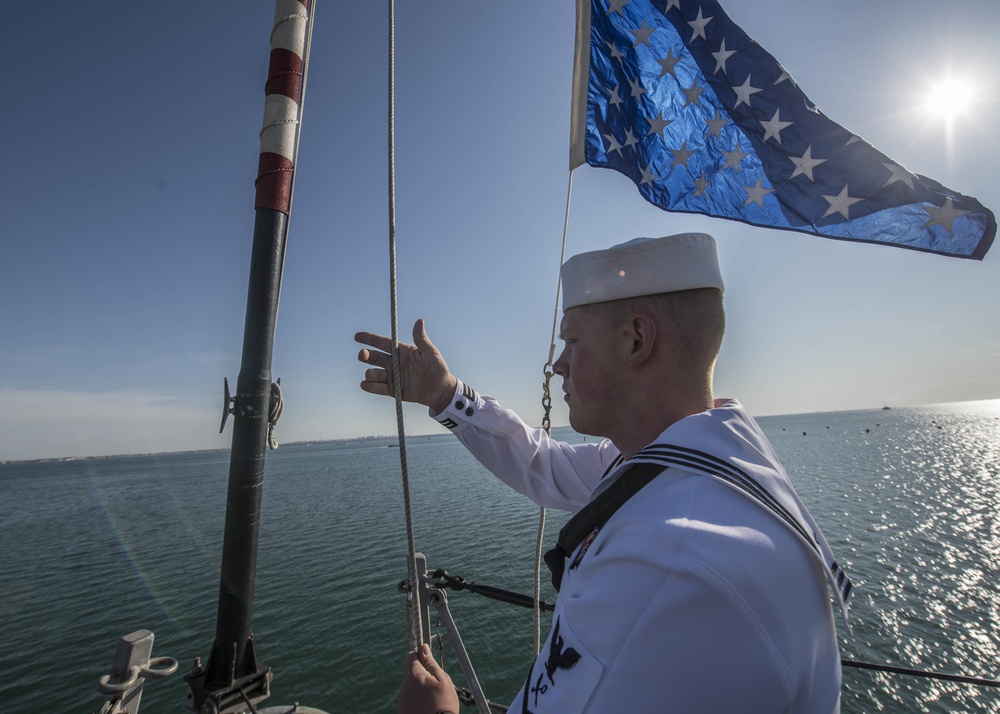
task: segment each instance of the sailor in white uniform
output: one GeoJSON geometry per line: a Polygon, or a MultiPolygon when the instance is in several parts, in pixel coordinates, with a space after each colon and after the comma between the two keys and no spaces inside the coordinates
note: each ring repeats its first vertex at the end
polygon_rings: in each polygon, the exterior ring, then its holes
{"type": "MultiPolygon", "coordinates": [[[[643,239],[570,258],[563,267],[564,311],[561,334],[566,346],[553,368],[563,378],[571,425],[580,433],[606,437],[602,442],[571,445],[555,441],[456,379],[417,321],[413,345],[400,345],[403,399],[423,403],[493,474],[540,505],[576,512],[547,556],[559,594],[549,636],[509,711],[555,714],[630,712],[738,712],[830,714],[840,709],[840,662],[828,584],[844,617],[852,584],[835,561],[825,538],[796,494],[764,434],[737,401],[712,397],[712,373],[723,334],[722,283],[712,237],[699,233],[656,239],[643,239]]],[[[451,682],[425,650],[409,656],[398,710],[407,714],[459,713],[451,682]]],[[[392,394],[387,338],[359,332],[360,360],[370,365],[361,388],[375,394],[392,394]]]]}

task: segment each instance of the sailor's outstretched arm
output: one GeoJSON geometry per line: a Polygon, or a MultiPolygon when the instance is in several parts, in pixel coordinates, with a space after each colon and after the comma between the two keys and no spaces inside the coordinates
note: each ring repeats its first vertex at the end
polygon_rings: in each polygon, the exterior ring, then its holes
{"type": "Polygon", "coordinates": [[[589,502],[591,494],[608,467],[620,453],[608,440],[578,444],[572,444],[552,438],[543,429],[529,426],[512,411],[504,408],[492,397],[479,394],[460,380],[445,410],[430,415],[452,432],[481,463],[500,479],[541,506],[571,511],[577,511],[589,502]]]}
{"type": "MultiPolygon", "coordinates": [[[[514,413],[503,408],[492,397],[481,397],[452,374],[441,354],[427,336],[423,321],[418,319],[413,328],[414,345],[399,343],[402,395],[404,400],[423,404],[429,408],[431,416],[454,433],[479,461],[503,481],[543,506],[575,511],[588,502],[591,492],[606,468],[619,453],[607,442],[572,445],[550,438],[543,430],[529,427],[514,413]]],[[[369,366],[361,383],[362,390],[374,394],[392,396],[391,338],[360,331],[354,339],[369,348],[360,350],[358,359],[369,366]]]]}

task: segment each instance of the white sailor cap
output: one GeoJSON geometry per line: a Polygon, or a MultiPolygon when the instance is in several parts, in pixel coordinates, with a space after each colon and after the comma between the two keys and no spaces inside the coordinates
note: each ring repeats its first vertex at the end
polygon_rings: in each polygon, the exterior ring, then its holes
{"type": "Polygon", "coordinates": [[[562,267],[563,311],[579,305],[611,301],[625,298],[702,288],[724,289],[714,240],[710,235],[701,233],[685,233],[661,238],[638,238],[606,249],[582,253],[569,258],[562,267]]]}

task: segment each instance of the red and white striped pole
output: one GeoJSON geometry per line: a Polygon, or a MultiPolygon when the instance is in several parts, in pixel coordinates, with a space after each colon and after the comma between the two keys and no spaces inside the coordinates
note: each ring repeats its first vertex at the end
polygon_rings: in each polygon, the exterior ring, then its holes
{"type": "Polygon", "coordinates": [[[288,214],[291,202],[291,191],[298,132],[299,110],[303,81],[304,58],[308,19],[308,0],[278,0],[272,33],[268,79],[265,85],[266,98],[263,125],[260,136],[260,155],[256,185],[255,208],[268,208],[288,214]]]}

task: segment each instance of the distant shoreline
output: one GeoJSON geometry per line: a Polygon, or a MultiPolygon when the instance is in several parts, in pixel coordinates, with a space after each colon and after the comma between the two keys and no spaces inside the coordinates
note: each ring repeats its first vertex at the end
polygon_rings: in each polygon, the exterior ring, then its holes
{"type": "MultiPolygon", "coordinates": [[[[0,466],[6,465],[40,463],[51,463],[124,458],[136,458],[184,454],[223,452],[231,451],[229,446],[215,448],[139,453],[125,453],[91,456],[51,457],[27,459],[0,460],[0,466]]],[[[398,439],[397,435],[371,435],[345,438],[305,440],[282,442],[284,447],[347,443],[398,439]]],[[[757,419],[784,418],[822,414],[835,414],[853,412],[884,412],[889,405],[854,409],[831,410],[823,412],[809,412],[753,415],[757,419]]],[[[1000,401],[998,397],[986,397],[982,399],[942,402],[918,405],[892,405],[891,410],[914,409],[993,401],[1000,401]]],[[[416,439],[449,437],[449,433],[407,435],[409,438],[416,439]]],[[[569,429],[568,424],[552,428],[557,429],[569,429]]]]}
{"type": "MultiPolygon", "coordinates": [[[[0,460],[0,465],[30,464],[37,463],[53,463],[98,460],[125,458],[144,458],[148,457],[221,452],[229,452],[231,447],[219,447],[218,448],[136,453],[126,453],[91,456],[57,457],[51,457],[28,459],[0,460]]],[[[394,435],[375,435],[346,438],[307,440],[286,442],[280,443],[282,447],[336,444],[396,439],[394,435]]],[[[422,435],[411,435],[413,439],[435,436],[450,436],[447,434],[426,434],[422,435]]]]}

